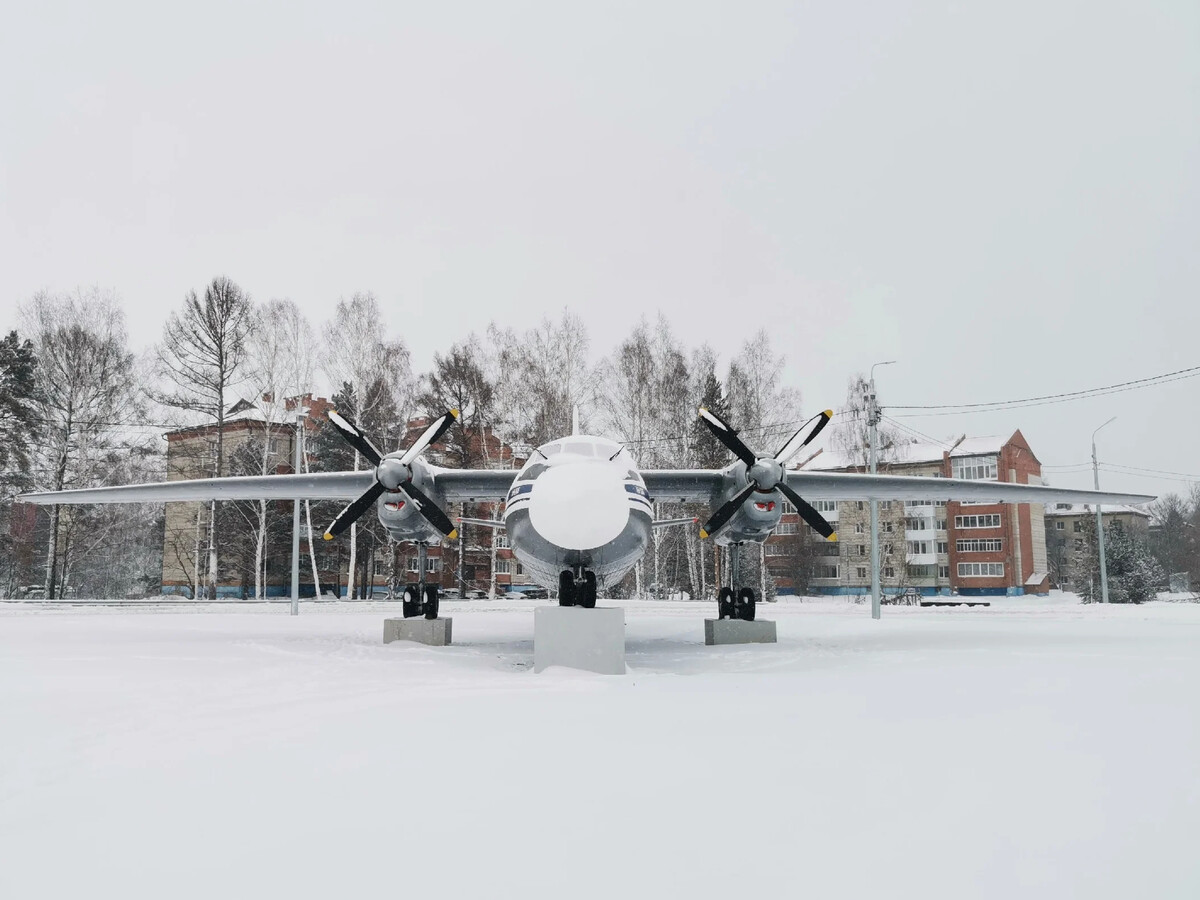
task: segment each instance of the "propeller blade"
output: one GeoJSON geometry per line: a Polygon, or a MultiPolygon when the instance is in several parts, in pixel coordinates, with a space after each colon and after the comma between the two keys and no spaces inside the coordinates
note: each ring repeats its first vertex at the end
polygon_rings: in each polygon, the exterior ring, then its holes
{"type": "Polygon", "coordinates": [[[407,466],[430,445],[436,442],[453,424],[459,416],[459,409],[451,409],[429,425],[425,431],[402,456],[400,462],[407,466]]]}
{"type": "Polygon", "coordinates": [[[701,539],[710,537],[728,522],[757,487],[755,483],[751,482],[736,495],[720,507],[701,528],[700,535],[701,539]]]}
{"type": "Polygon", "coordinates": [[[826,539],[833,541],[837,540],[836,530],[816,509],[803,499],[786,483],[781,481],[776,487],[783,493],[796,508],[801,518],[826,539]]]}
{"type": "Polygon", "coordinates": [[[797,453],[818,436],[830,420],[833,414],[832,410],[826,410],[804,423],[776,454],[774,458],[780,465],[785,465],[797,453]],[[803,438],[804,433],[815,420],[816,426],[803,438]]]}
{"type": "Polygon", "coordinates": [[[354,446],[356,450],[374,466],[378,465],[382,457],[379,451],[374,447],[363,433],[352,423],[333,410],[329,410],[328,419],[335,427],[347,442],[354,446]]]}
{"type": "Polygon", "coordinates": [[[376,482],[365,492],[341,511],[323,535],[325,540],[331,540],[343,532],[366,511],[372,506],[385,489],[382,485],[376,482]]]}
{"type": "Polygon", "coordinates": [[[756,456],[742,441],[735,430],[714,413],[706,408],[702,407],[699,410],[699,415],[713,433],[732,453],[749,466],[753,466],[756,460],[756,456]]]}
{"type": "Polygon", "coordinates": [[[424,518],[450,540],[454,540],[458,534],[457,530],[445,512],[410,482],[403,482],[399,488],[416,501],[418,510],[424,518]]]}

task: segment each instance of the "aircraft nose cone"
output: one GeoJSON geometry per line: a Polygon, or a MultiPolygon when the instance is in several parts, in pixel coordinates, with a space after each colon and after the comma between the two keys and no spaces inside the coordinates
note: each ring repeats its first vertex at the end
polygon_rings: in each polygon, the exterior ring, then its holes
{"type": "Polygon", "coordinates": [[[603,465],[582,463],[549,467],[535,482],[530,501],[530,523],[543,538],[564,549],[587,550],[598,548],[617,538],[627,525],[629,518],[629,503],[620,474],[603,465]]]}

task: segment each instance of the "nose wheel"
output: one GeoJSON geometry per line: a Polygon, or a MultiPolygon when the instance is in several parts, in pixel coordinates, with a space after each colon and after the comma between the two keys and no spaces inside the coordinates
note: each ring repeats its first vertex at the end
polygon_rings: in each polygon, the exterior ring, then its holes
{"type": "Polygon", "coordinates": [[[718,594],[718,619],[739,619],[747,621],[754,621],[756,612],[756,594],[750,587],[736,587],[740,574],[740,544],[729,545],[729,584],[721,588],[718,594]]]}
{"type": "Polygon", "coordinates": [[[559,606],[577,606],[590,609],[595,607],[597,598],[597,580],[594,572],[590,570],[583,570],[578,578],[575,572],[564,570],[560,573],[559,582],[559,606]]]}

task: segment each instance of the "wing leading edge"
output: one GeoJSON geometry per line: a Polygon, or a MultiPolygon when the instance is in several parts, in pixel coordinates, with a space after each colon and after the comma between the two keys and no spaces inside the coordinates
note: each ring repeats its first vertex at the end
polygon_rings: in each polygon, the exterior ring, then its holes
{"type": "MultiPolygon", "coordinates": [[[[1055,502],[1117,504],[1143,504],[1156,499],[1151,495],[1102,492],[1000,482],[961,479],[851,473],[787,471],[786,484],[807,500],[939,500],[989,502],[1048,503],[1055,502]]],[[[640,473],[653,499],[674,502],[711,502],[729,487],[739,486],[724,470],[641,470],[640,473]]]]}

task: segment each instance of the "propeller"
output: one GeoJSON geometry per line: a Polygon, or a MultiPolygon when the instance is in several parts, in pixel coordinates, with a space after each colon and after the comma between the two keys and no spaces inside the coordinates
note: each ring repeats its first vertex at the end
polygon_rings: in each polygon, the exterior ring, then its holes
{"type": "Polygon", "coordinates": [[[427,447],[436,442],[453,424],[459,414],[458,409],[452,409],[432,422],[410,447],[399,457],[383,456],[357,426],[333,410],[328,413],[329,420],[344,439],[375,467],[375,483],[365,492],[341,511],[325,532],[324,539],[329,540],[345,531],[386,492],[402,492],[408,496],[420,514],[435,528],[450,540],[457,538],[457,530],[445,512],[413,484],[411,465],[427,447]]]}
{"type": "Polygon", "coordinates": [[[717,510],[700,530],[700,538],[707,538],[726,525],[749,497],[756,491],[766,493],[779,489],[795,507],[801,518],[825,538],[836,541],[837,537],[835,530],[817,510],[799,496],[786,482],[785,464],[821,433],[832,417],[832,410],[826,410],[804,423],[772,457],[758,457],[741,439],[738,432],[713,411],[702,407],[699,411],[700,417],[719,441],[747,466],[748,484],[717,510]]]}

